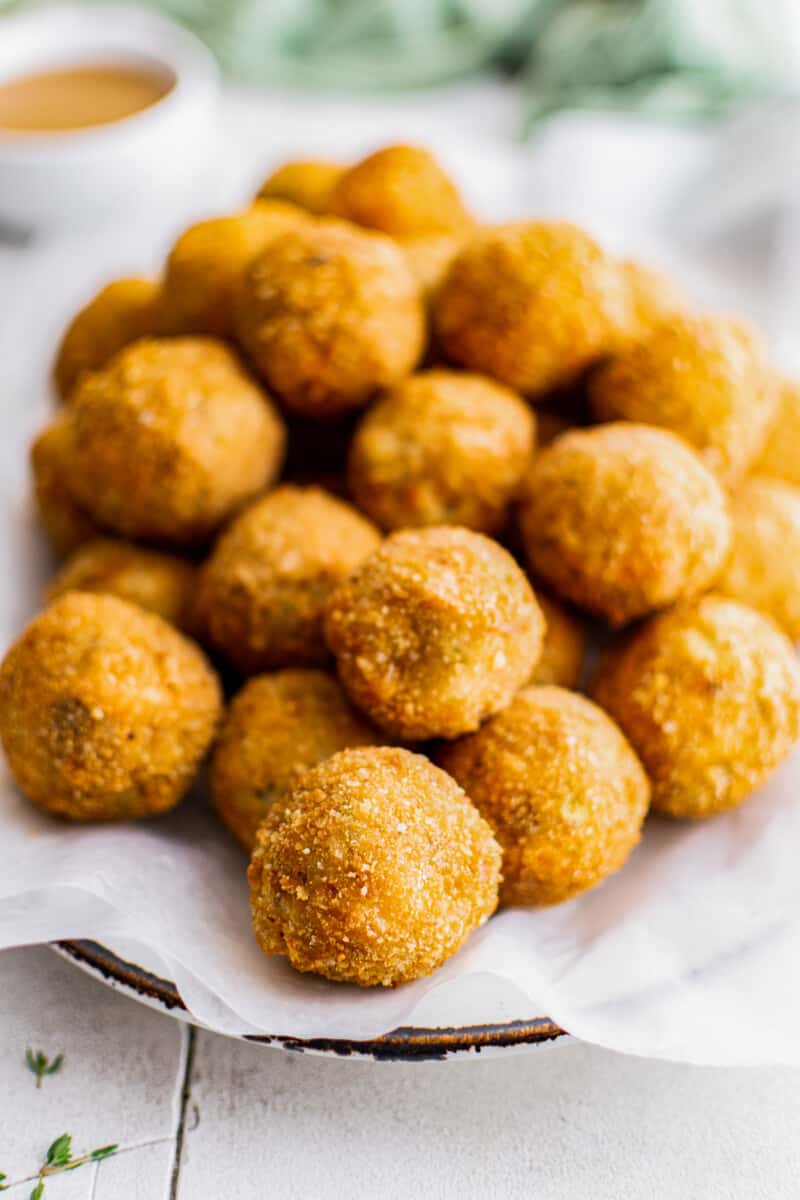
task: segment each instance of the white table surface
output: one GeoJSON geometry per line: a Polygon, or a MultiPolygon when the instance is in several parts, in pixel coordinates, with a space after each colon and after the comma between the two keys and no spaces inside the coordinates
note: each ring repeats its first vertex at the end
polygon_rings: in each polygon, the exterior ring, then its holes
{"type": "MultiPolygon", "coordinates": [[[[278,1197],[386,1197],[619,1200],[796,1200],[800,1195],[800,1071],[785,1069],[722,1070],[650,1063],[563,1040],[555,1046],[491,1059],[405,1065],[329,1060],[267,1049],[196,1031],[110,991],[40,946],[0,953],[0,1170],[8,1176],[9,1196],[28,1197],[47,1146],[61,1133],[70,1132],[76,1153],[117,1141],[118,1155],[46,1181],[47,1200],[185,1200],[278,1197]],[[62,1068],[38,1089],[25,1063],[26,1046],[65,1056],[62,1068]]],[[[452,132],[506,144],[514,134],[517,111],[511,89],[485,82],[389,101],[227,97],[226,118],[232,136],[258,141],[266,149],[311,153],[353,137],[367,145],[394,139],[423,139],[441,147],[452,132]]],[[[8,289],[28,252],[18,248],[0,253],[0,267],[9,266],[8,289]]]]}
{"type": "Polygon", "coordinates": [[[35,1172],[49,1144],[62,1132],[71,1132],[76,1153],[117,1141],[117,1156],[46,1181],[46,1200],[262,1200],[269,1197],[368,1200],[420,1197],[453,1200],[795,1200],[800,1192],[800,1070],[711,1069],[646,1062],[567,1041],[521,1054],[445,1063],[392,1064],[333,1060],[260,1047],[197,1031],[103,987],[44,947],[7,951],[0,955],[0,1168],[12,1183],[8,1197],[28,1197],[35,1172]],[[26,1046],[65,1056],[63,1067],[38,1088],[24,1061],[26,1046]]]}

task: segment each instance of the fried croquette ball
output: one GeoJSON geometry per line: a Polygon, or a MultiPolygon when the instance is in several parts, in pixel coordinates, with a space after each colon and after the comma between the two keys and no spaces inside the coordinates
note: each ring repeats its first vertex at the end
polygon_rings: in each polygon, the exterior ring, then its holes
{"type": "Polygon", "coordinates": [[[316,160],[289,161],[271,174],[263,183],[258,193],[257,199],[279,200],[293,204],[315,215],[323,215],[330,212],[332,192],[346,168],[340,164],[316,160]]]}
{"type": "Polygon", "coordinates": [[[643,263],[633,260],[625,260],[620,265],[624,283],[628,290],[630,319],[630,326],[626,333],[628,337],[638,340],[647,335],[653,327],[687,310],[688,302],[674,283],[660,272],[643,263]]]}
{"type": "Polygon", "coordinates": [[[775,415],[777,398],[773,377],[766,366],[760,343],[746,325],[717,316],[674,316],[653,328],[645,339],[626,347],[589,380],[589,396],[595,414],[600,421],[628,420],[662,427],[679,435],[695,447],[711,470],[727,485],[735,484],[749,469],[762,450],[775,415]]]}
{"type": "Polygon", "coordinates": [[[355,432],[349,459],[349,485],[356,504],[386,530],[442,524],[461,525],[491,534],[502,528],[533,454],[535,438],[535,418],[529,406],[516,394],[484,377],[445,369],[434,369],[406,378],[369,409],[355,432]]]}
{"type": "Polygon", "coordinates": [[[124,278],[108,284],[72,320],[66,330],[57,353],[54,369],[55,382],[60,395],[65,399],[83,373],[103,366],[117,353],[132,342],[156,333],[159,308],[159,285],[151,280],[139,278],[124,278]]]}
{"type": "Polygon", "coordinates": [[[70,453],[69,417],[62,411],[36,438],[32,444],[30,454],[34,485],[34,499],[38,517],[56,555],[60,558],[66,557],[84,543],[98,536],[97,525],[85,510],[73,500],[67,488],[67,464],[70,453]]]}
{"type": "Polygon", "coordinates": [[[442,283],[451,264],[464,242],[464,235],[446,234],[429,234],[397,240],[404,253],[412,272],[426,299],[431,300],[442,283]]]}
{"type": "Polygon", "coordinates": [[[617,267],[590,236],[568,222],[511,223],[477,233],[455,257],[434,301],[434,325],[438,343],[450,361],[486,374],[533,398],[570,385],[615,346],[629,319],[628,298],[617,267]]]}
{"type": "Polygon", "coordinates": [[[800,667],[790,642],[767,617],[742,604],[711,594],[653,618],[608,657],[593,687],[595,699],[617,721],[639,755],[652,782],[654,809],[676,818],[699,819],[735,807],[763,783],[786,756],[800,733],[800,667]]]}
{"type": "Polygon", "coordinates": [[[255,368],[290,411],[309,416],[332,416],[365,405],[377,389],[390,386],[412,370],[423,351],[426,330],[422,296],[401,250],[390,239],[334,221],[273,241],[246,272],[239,310],[238,337],[255,368]]]}
{"type": "Polygon", "coordinates": [[[219,682],[200,649],[161,618],[113,596],[70,591],[33,620],[8,652],[0,670],[0,735],[11,772],[28,799],[49,812],[79,821],[129,819],[157,814],[173,807],[188,789],[213,738],[222,707],[219,682]]]}
{"type": "Polygon", "coordinates": [[[333,190],[330,206],[333,213],[357,224],[400,238],[459,232],[470,226],[472,221],[456,186],[430,152],[416,146],[396,145],[379,150],[360,161],[342,174],[333,190]]]}
{"type": "Polygon", "coordinates": [[[617,626],[709,588],[722,566],[730,541],[730,522],[725,496],[717,480],[688,445],[666,430],[621,422],[565,434],[535,458],[520,506],[521,533],[531,569],[560,596],[617,626]]]}
{"type": "Polygon", "coordinates": [[[72,498],[101,525],[132,539],[187,545],[204,542],[231,513],[273,481],[279,472],[285,447],[285,428],[272,403],[241,367],[235,356],[222,344],[210,339],[143,340],[122,351],[108,366],[82,379],[68,408],[70,443],[66,458],[67,482],[72,498]]]}
{"type": "Polygon", "coordinates": [[[650,785],[639,759],[616,724],[592,701],[559,687],[540,686],[522,689],[507,708],[486,722],[479,731],[442,747],[436,761],[462,786],[490,826],[504,852],[500,904],[549,905],[563,902],[594,886],[621,868],[640,838],[641,827],[649,805],[650,785]]]}
{"type": "Polygon", "coordinates": [[[553,685],[573,689],[579,682],[586,650],[587,634],[583,622],[569,610],[536,588],[536,597],[545,621],[545,631],[540,659],[534,669],[530,680],[530,684],[553,685]]]}
{"type": "Polygon", "coordinates": [[[764,449],[754,468],[758,473],[774,477],[800,487],[800,385],[791,380],[778,378],[775,385],[778,391],[777,414],[764,449]]]}
{"type": "Polygon", "coordinates": [[[379,737],[363,718],[354,712],[337,681],[322,670],[294,669],[258,676],[248,681],[231,703],[211,760],[210,783],[212,800],[217,813],[248,853],[253,850],[259,825],[276,800],[291,791],[305,771],[345,748],[378,743],[379,737]]]}
{"type": "Polygon", "coordinates": [[[800,488],[765,476],[752,476],[743,482],[732,498],[732,538],[730,551],[722,572],[715,585],[715,590],[769,614],[793,641],[800,641],[800,488]]]}
{"type": "Polygon", "coordinates": [[[486,921],[497,905],[501,852],[488,826],[459,786],[425,757],[400,748],[372,747],[344,750],[306,773],[287,799],[276,803],[260,828],[248,874],[255,934],[265,955],[285,954],[295,969],[362,986],[391,986],[429,975],[460,948],[471,932],[486,921]]]}
{"type": "Polygon", "coordinates": [[[75,551],[47,587],[47,599],[51,601],[69,591],[76,591],[111,594],[157,614],[173,625],[186,627],[190,613],[196,573],[194,566],[183,559],[115,539],[97,538],[86,543],[75,551]]]}
{"type": "Polygon", "coordinates": [[[323,665],[330,657],[323,636],[323,611],[331,591],[381,543],[378,530],[349,504],[319,489],[282,485],[241,513],[221,536],[201,572],[197,600],[197,618],[211,642],[241,673],[250,674],[279,667],[323,665]]]}
{"type": "Polygon", "coordinates": [[[336,657],[340,680],[353,702],[381,729],[403,741],[455,736],[476,729],[482,720],[507,705],[516,690],[529,678],[541,651],[545,623],[527,580],[511,556],[493,540],[463,528],[442,526],[395,532],[331,595],[327,610],[325,629],[329,646],[336,657]]]}
{"type": "Polygon", "coordinates": [[[236,311],[243,277],[250,262],[275,238],[301,226],[309,219],[300,209],[277,200],[258,200],[245,212],[204,221],[190,227],[178,238],[167,259],[160,302],[160,332],[167,334],[201,334],[223,338],[233,336],[236,311]]]}

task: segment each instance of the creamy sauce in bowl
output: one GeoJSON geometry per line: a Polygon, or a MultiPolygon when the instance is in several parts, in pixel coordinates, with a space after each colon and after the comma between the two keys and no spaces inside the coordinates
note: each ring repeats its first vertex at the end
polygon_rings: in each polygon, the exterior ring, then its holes
{"type": "Polygon", "coordinates": [[[174,87],[175,79],[169,72],[154,65],[76,64],[44,71],[32,72],[0,83],[0,132],[19,133],[46,133],[74,131],[112,123],[137,114],[163,99],[174,87]]]}

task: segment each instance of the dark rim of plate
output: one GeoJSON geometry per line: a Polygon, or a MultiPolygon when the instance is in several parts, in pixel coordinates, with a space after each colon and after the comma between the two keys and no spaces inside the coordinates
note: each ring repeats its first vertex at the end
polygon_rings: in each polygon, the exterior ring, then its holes
{"type": "MultiPolygon", "coordinates": [[[[246,1040],[300,1052],[308,1051],[346,1057],[356,1056],[384,1060],[415,1061],[438,1059],[465,1052],[479,1052],[485,1048],[507,1048],[538,1044],[559,1038],[566,1032],[548,1018],[535,1018],[498,1024],[482,1024],[473,1026],[424,1028],[400,1027],[375,1039],[363,1041],[347,1039],[312,1038],[304,1039],[281,1035],[246,1036],[246,1040]]],[[[187,1009],[174,983],[156,976],[134,963],[127,962],[102,945],[88,940],[59,941],[56,945],[74,959],[90,967],[105,977],[161,1004],[165,1009],[187,1009]]]]}

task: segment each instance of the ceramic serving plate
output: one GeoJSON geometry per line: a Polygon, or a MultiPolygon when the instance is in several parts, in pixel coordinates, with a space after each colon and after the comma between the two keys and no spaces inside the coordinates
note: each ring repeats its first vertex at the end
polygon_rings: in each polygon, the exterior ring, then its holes
{"type": "MultiPolygon", "coordinates": [[[[264,1034],[243,1039],[265,1045],[303,1053],[380,1061],[440,1061],[472,1055],[531,1049],[565,1036],[565,1031],[549,1019],[540,1017],[526,1020],[447,1027],[400,1027],[370,1041],[335,1038],[304,1038],[264,1034]]],[[[54,943],[52,948],[61,956],[101,982],[152,1008],[194,1025],[202,1027],[187,1009],[174,983],[161,978],[135,963],[126,961],[108,948],[94,941],[79,940],[54,943]]]]}

